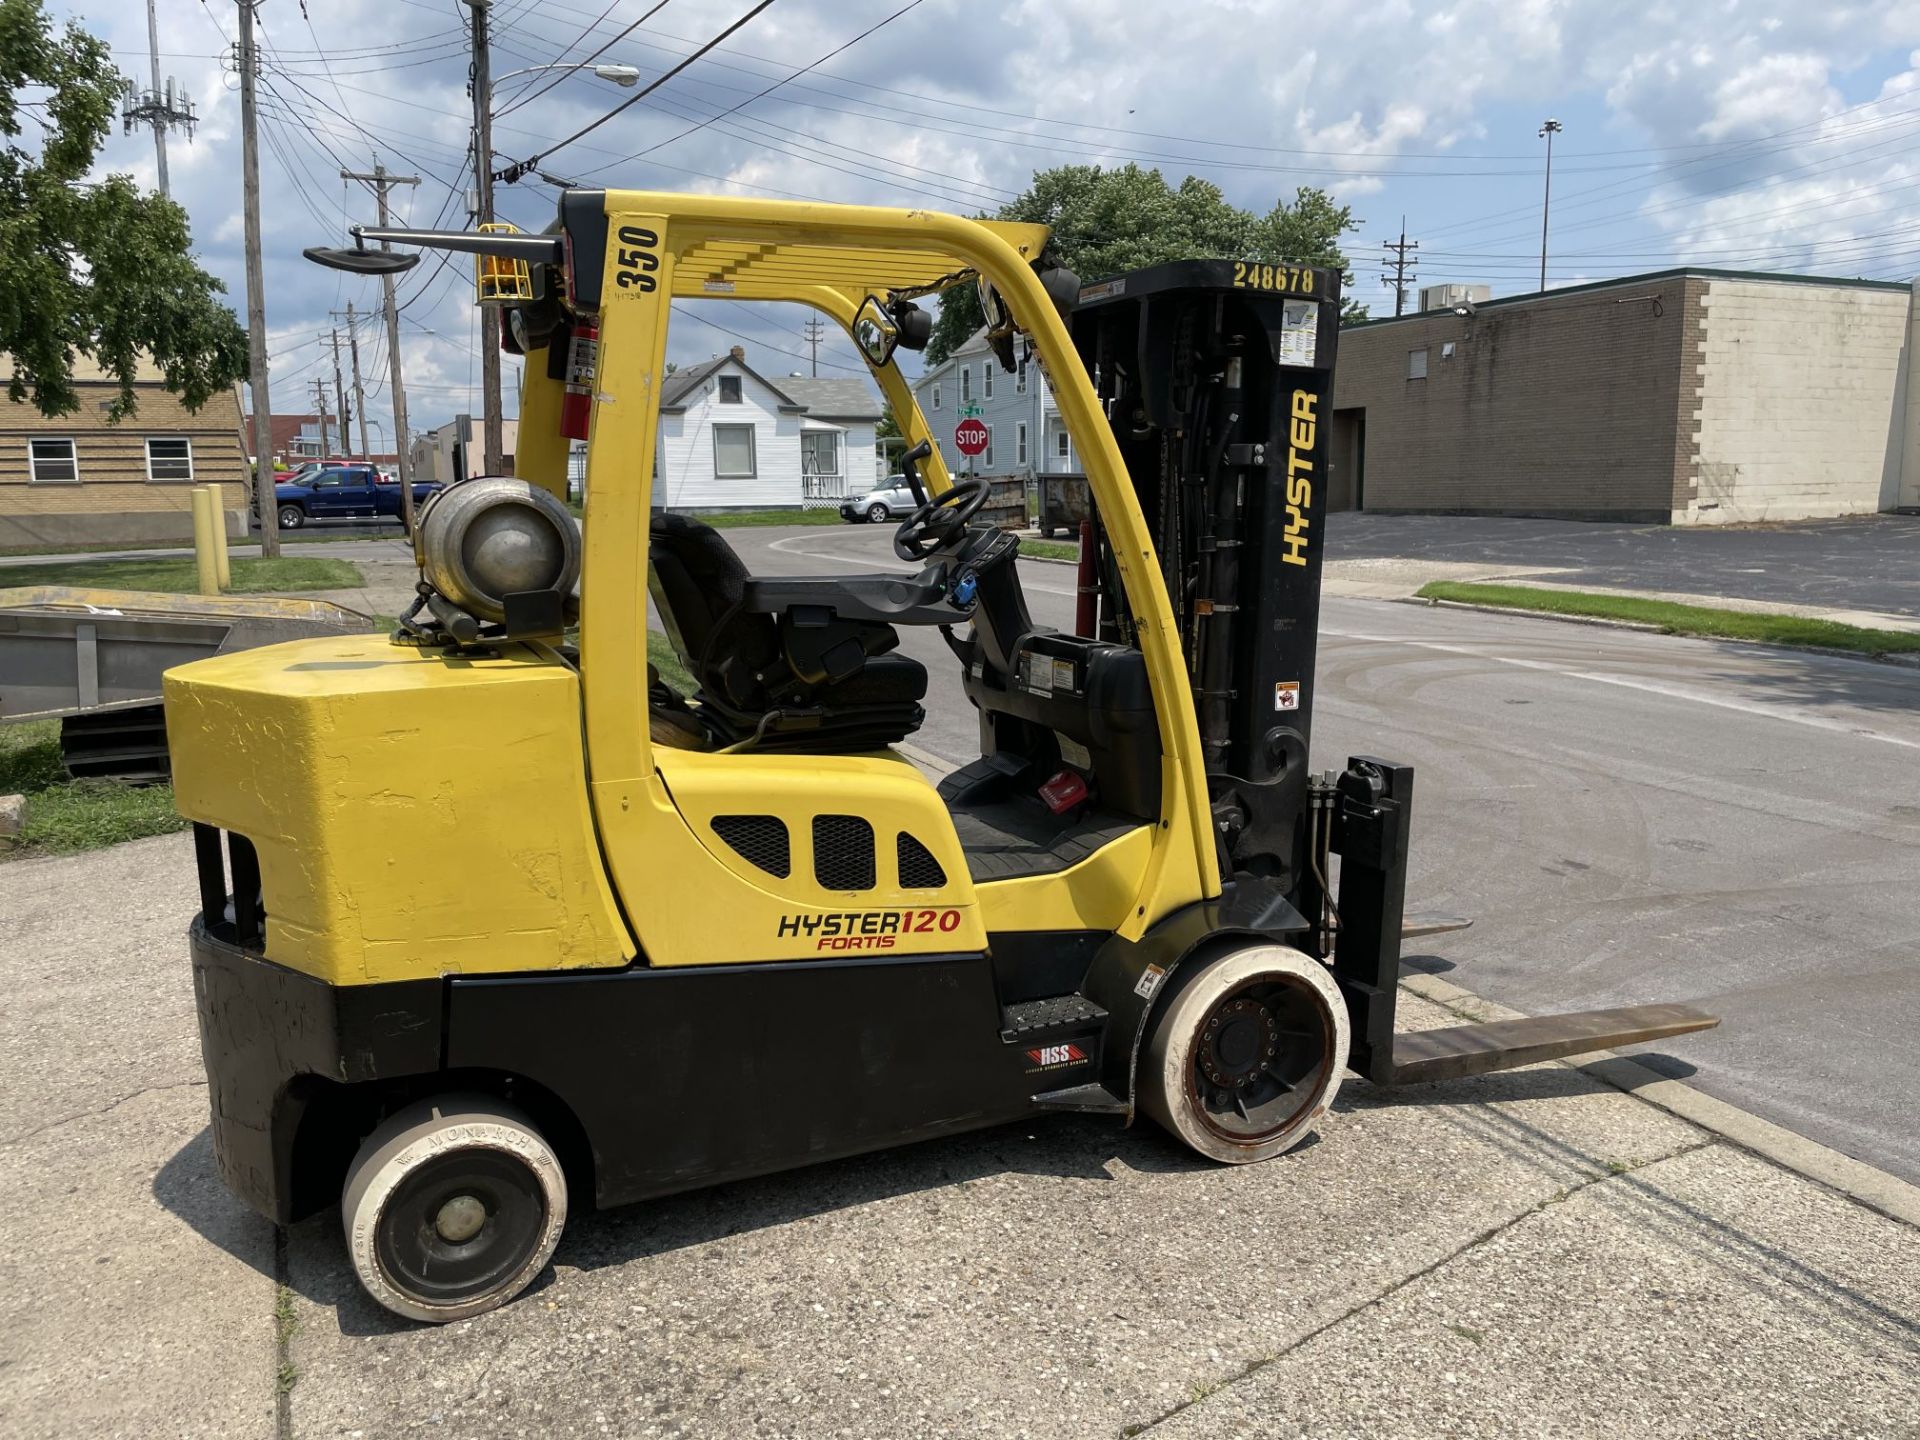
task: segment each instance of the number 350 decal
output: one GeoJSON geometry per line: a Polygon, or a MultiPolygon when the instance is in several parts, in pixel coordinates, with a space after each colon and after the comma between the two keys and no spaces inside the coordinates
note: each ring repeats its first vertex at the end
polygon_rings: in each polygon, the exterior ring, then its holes
{"type": "Polygon", "coordinates": [[[616,252],[616,284],[623,289],[636,289],[644,293],[655,291],[657,284],[655,274],[660,264],[658,235],[653,230],[638,226],[621,226],[617,233],[619,247],[616,252]]]}

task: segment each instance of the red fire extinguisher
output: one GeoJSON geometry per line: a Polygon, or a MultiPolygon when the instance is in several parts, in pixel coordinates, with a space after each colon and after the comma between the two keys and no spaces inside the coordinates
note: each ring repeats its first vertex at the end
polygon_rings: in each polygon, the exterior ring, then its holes
{"type": "Polygon", "coordinates": [[[598,323],[582,320],[575,323],[570,343],[560,421],[560,432],[570,439],[587,440],[594,378],[597,365],[598,323]]]}

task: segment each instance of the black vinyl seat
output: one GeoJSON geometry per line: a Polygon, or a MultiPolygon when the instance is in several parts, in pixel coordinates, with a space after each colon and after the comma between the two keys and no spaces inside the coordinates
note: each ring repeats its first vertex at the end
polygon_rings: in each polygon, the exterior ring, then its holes
{"type": "Polygon", "coordinates": [[[922,724],[928,672],[918,661],[893,653],[899,638],[891,625],[831,617],[832,592],[823,592],[821,605],[796,604],[780,615],[748,607],[750,573],[717,529],[684,515],[657,511],[651,520],[653,582],[670,634],[695,675],[703,710],[720,726],[722,744],[757,737],[754,748],[825,753],[877,748],[904,738],[922,724]],[[827,672],[818,663],[823,650],[833,661],[827,672]]]}

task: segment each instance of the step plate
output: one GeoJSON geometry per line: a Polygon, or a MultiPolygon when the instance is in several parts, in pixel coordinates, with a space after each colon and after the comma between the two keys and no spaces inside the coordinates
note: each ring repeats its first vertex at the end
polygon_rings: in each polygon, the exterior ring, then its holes
{"type": "Polygon", "coordinates": [[[1028,1001],[1004,1007],[1002,1013],[1002,1039],[1008,1042],[1063,1028],[1086,1028],[1104,1020],[1108,1014],[1102,1007],[1076,994],[1028,1001]]]}
{"type": "Polygon", "coordinates": [[[1398,1034],[1394,1038],[1392,1071],[1388,1083],[1396,1085],[1459,1078],[1661,1039],[1716,1027],[1720,1018],[1685,1004],[1657,1004],[1516,1019],[1398,1034]]]}

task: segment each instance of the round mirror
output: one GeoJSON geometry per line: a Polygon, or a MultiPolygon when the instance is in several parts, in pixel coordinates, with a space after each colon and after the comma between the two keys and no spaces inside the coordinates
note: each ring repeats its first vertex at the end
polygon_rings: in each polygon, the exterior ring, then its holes
{"type": "Polygon", "coordinates": [[[1014,328],[1014,322],[1007,304],[990,280],[984,277],[978,278],[976,286],[978,297],[988,336],[993,339],[1010,335],[1014,328]]]}

